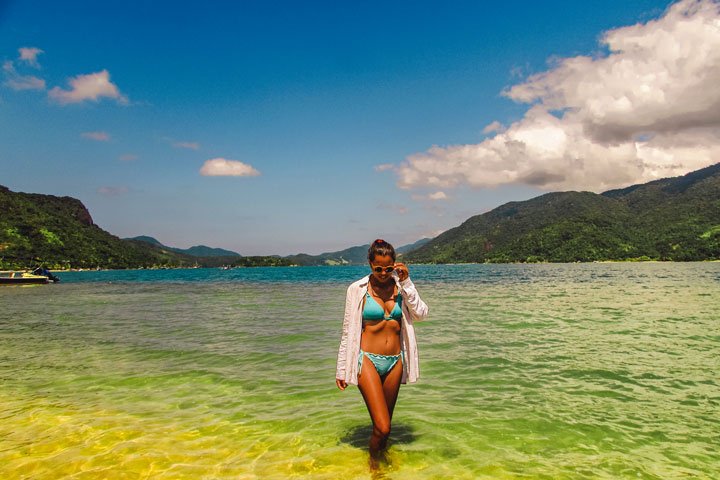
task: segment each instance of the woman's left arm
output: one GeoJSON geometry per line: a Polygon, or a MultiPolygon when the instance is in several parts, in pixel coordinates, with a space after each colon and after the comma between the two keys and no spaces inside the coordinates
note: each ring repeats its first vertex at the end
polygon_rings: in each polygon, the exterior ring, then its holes
{"type": "Polygon", "coordinates": [[[408,306],[408,310],[412,317],[412,321],[421,321],[426,319],[428,315],[428,306],[420,297],[416,289],[414,284],[410,278],[407,268],[404,264],[400,263],[395,265],[398,272],[400,289],[403,291],[403,301],[408,306]]]}

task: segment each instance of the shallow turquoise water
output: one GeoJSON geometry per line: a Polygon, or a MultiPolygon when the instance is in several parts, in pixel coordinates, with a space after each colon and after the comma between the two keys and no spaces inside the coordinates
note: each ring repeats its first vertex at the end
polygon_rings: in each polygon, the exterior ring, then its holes
{"type": "Polygon", "coordinates": [[[341,267],[66,273],[60,285],[0,288],[0,478],[382,478],[405,479],[444,478],[720,478],[720,383],[716,377],[720,364],[720,263],[669,264],[627,264],[411,266],[417,288],[432,310],[429,321],[417,324],[422,375],[419,383],[402,387],[394,421],[387,465],[371,473],[367,461],[368,414],[356,388],[340,393],[333,383],[346,285],[366,272],[362,267],[341,267]]]}

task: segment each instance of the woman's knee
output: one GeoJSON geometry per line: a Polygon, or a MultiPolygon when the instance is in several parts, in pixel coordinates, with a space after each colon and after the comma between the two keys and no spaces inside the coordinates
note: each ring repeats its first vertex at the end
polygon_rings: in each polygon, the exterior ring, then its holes
{"type": "Polygon", "coordinates": [[[373,429],[375,434],[380,437],[384,438],[390,435],[391,429],[391,424],[388,422],[380,422],[373,425],[373,429]]]}

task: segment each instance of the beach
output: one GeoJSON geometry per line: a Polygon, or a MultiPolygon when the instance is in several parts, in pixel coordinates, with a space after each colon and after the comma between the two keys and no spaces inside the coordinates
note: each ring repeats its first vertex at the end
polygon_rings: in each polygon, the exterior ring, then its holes
{"type": "Polygon", "coordinates": [[[374,472],[368,469],[367,437],[371,434],[369,416],[355,386],[341,393],[334,385],[335,364],[347,284],[367,273],[365,267],[323,267],[204,270],[66,272],[60,284],[0,289],[4,315],[0,320],[0,477],[6,479],[107,478],[197,479],[372,478],[413,479],[448,478],[565,479],[588,478],[717,478],[720,473],[718,443],[720,398],[717,313],[720,309],[720,264],[716,263],[643,263],[409,266],[419,292],[430,307],[429,321],[417,324],[421,374],[419,383],[401,387],[386,464],[374,472]]]}

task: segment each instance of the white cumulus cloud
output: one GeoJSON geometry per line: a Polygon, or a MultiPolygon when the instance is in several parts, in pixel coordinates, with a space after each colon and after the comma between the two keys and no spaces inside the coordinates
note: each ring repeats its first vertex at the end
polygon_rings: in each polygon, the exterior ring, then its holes
{"type": "Polygon", "coordinates": [[[5,83],[5,85],[12,89],[17,91],[24,90],[44,90],[46,86],[45,80],[34,76],[17,76],[12,78],[8,78],[5,83]]]}
{"type": "Polygon", "coordinates": [[[18,73],[12,61],[7,61],[3,63],[3,70],[6,79],[4,85],[16,91],[27,90],[43,90],[47,87],[44,79],[31,75],[22,75],[18,73]]]}
{"type": "Polygon", "coordinates": [[[584,189],[597,191],[684,173],[720,161],[720,3],[712,0],[684,0],[674,4],[658,19],[605,32],[601,40],[609,52],[598,57],[579,56],[557,60],[549,70],[532,76],[504,91],[507,97],[530,105],[524,117],[503,130],[499,122],[490,123],[484,132],[496,134],[478,144],[439,146],[408,156],[396,169],[400,188],[428,187],[447,188],[463,184],[478,187],[490,187],[505,184],[524,184],[546,189],[584,189]]]}
{"type": "Polygon", "coordinates": [[[428,200],[432,201],[447,200],[448,198],[446,194],[442,191],[436,191],[438,192],[431,193],[427,195],[420,195],[416,194],[411,196],[412,200],[421,201],[428,200]]]}
{"type": "Polygon", "coordinates": [[[495,132],[501,132],[505,129],[503,125],[498,121],[493,121],[482,130],[482,134],[487,134],[495,132]]]}
{"type": "Polygon", "coordinates": [[[35,47],[22,47],[18,49],[19,53],[19,59],[24,62],[36,68],[41,68],[37,60],[37,56],[45,51],[35,47]]]}
{"type": "Polygon", "coordinates": [[[117,86],[110,81],[110,76],[107,70],[102,71],[90,74],[76,76],[69,80],[70,90],[64,90],[59,87],[55,87],[48,92],[50,98],[61,104],[80,103],[87,100],[97,101],[103,97],[113,99],[121,104],[127,104],[129,99],[120,92],[117,86]]]}
{"type": "Polygon", "coordinates": [[[100,141],[105,142],[110,141],[111,137],[107,132],[99,131],[93,131],[91,132],[84,132],[80,135],[84,138],[96,141],[100,141]]]}
{"type": "Polygon", "coordinates": [[[204,176],[257,176],[261,173],[251,166],[240,161],[224,159],[225,158],[215,158],[205,161],[200,170],[200,174],[204,176]]]}

